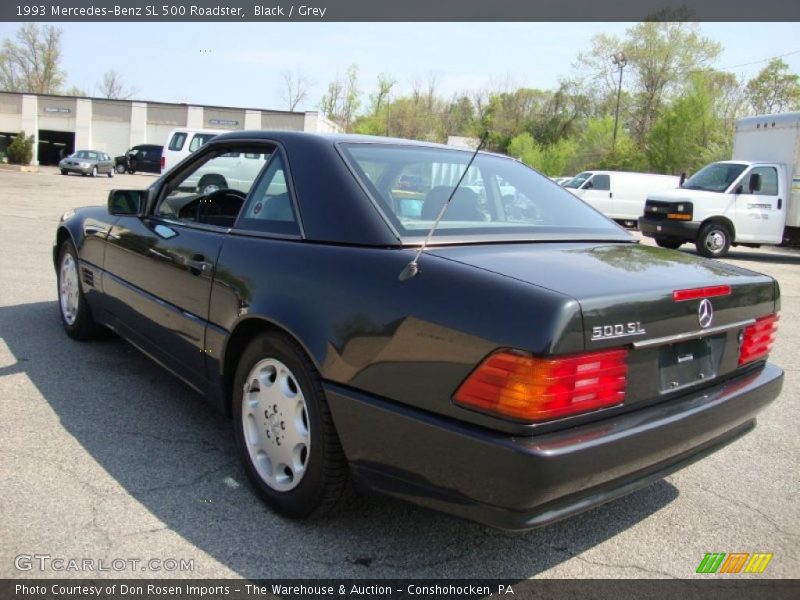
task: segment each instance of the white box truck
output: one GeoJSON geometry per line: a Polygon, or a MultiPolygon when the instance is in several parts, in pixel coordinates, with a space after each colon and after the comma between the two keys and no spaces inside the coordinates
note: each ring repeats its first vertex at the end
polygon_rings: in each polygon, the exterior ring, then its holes
{"type": "Polygon", "coordinates": [[[680,179],[676,176],[630,172],[593,170],[582,172],[561,185],[602,213],[628,227],[634,227],[642,214],[646,199],[650,193],[678,187],[680,179]]]}
{"type": "Polygon", "coordinates": [[[732,160],[709,164],[698,171],[677,189],[648,195],[644,213],[638,222],[643,234],[653,238],[661,247],[676,248],[686,242],[695,243],[698,253],[704,256],[716,258],[725,256],[731,245],[758,247],[763,244],[797,245],[800,241],[800,112],[743,118],[737,124],[732,160]]]}

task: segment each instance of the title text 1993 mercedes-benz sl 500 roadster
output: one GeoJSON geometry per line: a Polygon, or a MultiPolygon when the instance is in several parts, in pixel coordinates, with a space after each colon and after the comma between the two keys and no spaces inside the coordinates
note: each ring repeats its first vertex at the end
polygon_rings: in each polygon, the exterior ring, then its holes
{"type": "Polygon", "coordinates": [[[783,371],[766,362],[776,331],[780,289],[772,278],[729,265],[638,243],[632,236],[549,179],[507,157],[401,140],[264,131],[221,134],[144,190],[114,190],[105,207],[75,209],[63,217],[57,230],[54,254],[63,327],[71,337],[85,340],[106,327],[128,340],[232,417],[237,444],[253,487],[274,510],[291,517],[304,517],[334,508],[349,483],[505,529],[526,529],[569,516],[648,484],[733,441],[754,427],[756,414],[780,393],[783,371]],[[415,251],[433,228],[430,244],[415,262],[415,251]]]}

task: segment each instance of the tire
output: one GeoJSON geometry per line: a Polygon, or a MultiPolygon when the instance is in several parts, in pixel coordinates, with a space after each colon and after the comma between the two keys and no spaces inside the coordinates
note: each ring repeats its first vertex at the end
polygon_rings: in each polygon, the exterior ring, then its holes
{"type": "Polygon", "coordinates": [[[671,249],[678,249],[684,242],[681,240],[677,240],[665,238],[655,238],[655,242],[659,247],[671,249]]]}
{"type": "Polygon", "coordinates": [[[702,227],[696,241],[696,247],[698,254],[705,257],[714,258],[720,258],[725,256],[730,248],[731,240],[731,233],[727,226],[721,223],[711,222],[702,227]]]}
{"type": "Polygon", "coordinates": [[[117,174],[123,174],[126,172],[126,168],[124,164],[118,164],[115,166],[115,170],[117,174]]]}
{"type": "Polygon", "coordinates": [[[66,169],[62,169],[60,170],[61,174],[62,175],[68,175],[68,171],[66,169]]]}
{"type": "Polygon", "coordinates": [[[108,175],[109,178],[113,178],[115,175],[115,168],[114,170],[113,168],[109,170],[108,175]]]}
{"type": "Polygon", "coordinates": [[[94,321],[90,309],[80,286],[79,265],[75,248],[70,240],[66,240],[61,246],[58,260],[57,279],[59,308],[62,324],[67,334],[72,338],[78,340],[86,340],[98,337],[103,333],[103,328],[94,321]]]}
{"type": "Polygon", "coordinates": [[[96,166],[95,165],[92,169],[91,173],[91,177],[97,177],[98,173],[98,170],[96,166]]]}
{"type": "Polygon", "coordinates": [[[240,358],[234,381],[232,400],[234,435],[246,473],[257,493],[268,506],[282,516],[298,519],[324,515],[339,505],[348,489],[349,470],[325,397],[317,370],[299,345],[289,337],[278,333],[265,333],[257,336],[247,347],[240,358]]]}

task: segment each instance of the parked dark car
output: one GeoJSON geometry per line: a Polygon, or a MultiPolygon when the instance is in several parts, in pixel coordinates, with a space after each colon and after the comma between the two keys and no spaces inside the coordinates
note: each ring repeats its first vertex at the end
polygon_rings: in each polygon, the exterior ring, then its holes
{"type": "Polygon", "coordinates": [[[115,157],[115,167],[117,173],[122,174],[126,172],[132,174],[138,171],[159,174],[161,173],[161,157],[164,146],[149,144],[133,146],[125,155],[115,157]]]}
{"type": "Polygon", "coordinates": [[[637,243],[630,234],[547,178],[509,158],[481,152],[470,168],[483,189],[459,188],[414,273],[409,264],[471,158],[470,152],[449,147],[381,138],[258,131],[216,136],[145,190],[111,191],[107,207],[77,209],[60,221],[53,250],[62,323],[68,335],[81,341],[108,327],[156,360],[231,417],[237,446],[254,489],[276,512],[298,518],[334,508],[352,476],[358,486],[502,528],[524,529],[555,521],[608,501],[654,481],[730,443],[754,427],[756,414],[781,392],[783,371],[766,361],[775,333],[780,291],[774,279],[738,267],[637,243]],[[396,195],[406,173],[430,173],[419,215],[398,213],[396,195]],[[511,195],[525,210],[503,212],[511,195]],[[201,183],[213,176],[221,185],[208,188],[201,183]]]}

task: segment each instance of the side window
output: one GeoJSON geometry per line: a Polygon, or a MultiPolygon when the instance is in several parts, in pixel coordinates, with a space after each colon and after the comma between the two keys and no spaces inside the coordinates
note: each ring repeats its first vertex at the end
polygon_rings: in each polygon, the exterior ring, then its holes
{"type": "MultiPolygon", "coordinates": [[[[300,231],[290,193],[288,188],[284,162],[280,154],[275,154],[250,197],[236,226],[236,228],[270,233],[299,235],[300,231]]],[[[247,163],[252,161],[243,161],[247,163]]]]}
{"type": "Polygon", "coordinates": [[[609,175],[605,174],[596,174],[591,180],[592,185],[591,189],[602,191],[610,191],[610,179],[609,175]]]}
{"type": "Polygon", "coordinates": [[[753,193],[757,195],[778,196],[778,179],[777,170],[773,167],[756,167],[752,169],[751,174],[759,174],[761,177],[761,189],[753,193]]]}
{"type": "Polygon", "coordinates": [[[186,132],[175,132],[172,137],[169,144],[169,150],[176,151],[181,151],[185,143],[187,136],[186,132]]]}
{"type": "Polygon", "coordinates": [[[193,222],[224,227],[232,227],[253,184],[266,163],[266,159],[247,161],[241,161],[238,157],[243,149],[222,153],[218,152],[193,163],[190,167],[168,183],[155,212],[156,216],[189,222],[193,222]]]}
{"type": "Polygon", "coordinates": [[[189,152],[193,152],[200,148],[203,145],[214,137],[215,137],[215,134],[201,134],[199,133],[194,135],[190,143],[189,148],[189,152]]]}

